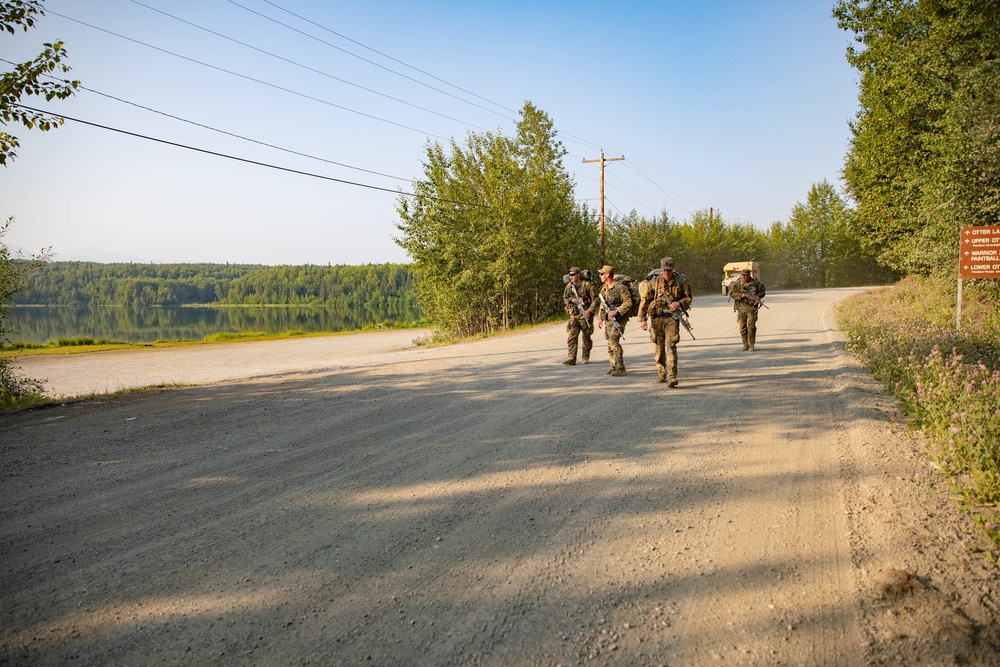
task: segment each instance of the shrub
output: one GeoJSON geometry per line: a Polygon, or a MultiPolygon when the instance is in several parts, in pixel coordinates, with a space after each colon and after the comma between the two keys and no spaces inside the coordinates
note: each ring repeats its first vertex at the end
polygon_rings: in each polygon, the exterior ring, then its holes
{"type": "Polygon", "coordinates": [[[994,285],[973,282],[964,298],[962,328],[956,327],[956,287],[941,279],[910,277],[890,288],[868,292],[844,302],[838,310],[839,327],[847,334],[849,350],[899,399],[902,409],[929,438],[932,460],[951,483],[992,545],[987,555],[996,560],[993,550],[1000,548],[1000,533],[997,529],[997,506],[1000,501],[1000,340],[997,329],[1000,310],[994,285]]]}
{"type": "Polygon", "coordinates": [[[9,357],[0,357],[0,408],[8,409],[28,403],[42,401],[43,381],[19,376],[14,372],[13,359],[9,357]]]}

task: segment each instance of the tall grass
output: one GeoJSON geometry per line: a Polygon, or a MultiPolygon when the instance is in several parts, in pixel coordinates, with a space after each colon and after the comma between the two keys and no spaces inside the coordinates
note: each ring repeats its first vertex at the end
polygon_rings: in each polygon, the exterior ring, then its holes
{"type": "Polygon", "coordinates": [[[957,285],[941,279],[908,277],[893,287],[861,294],[842,303],[838,310],[839,326],[848,338],[849,349],[898,399],[904,413],[928,436],[931,460],[947,478],[987,540],[986,554],[995,562],[1000,551],[1000,521],[997,514],[1000,501],[1000,294],[992,280],[965,285],[961,329],[956,326],[957,285]]]}

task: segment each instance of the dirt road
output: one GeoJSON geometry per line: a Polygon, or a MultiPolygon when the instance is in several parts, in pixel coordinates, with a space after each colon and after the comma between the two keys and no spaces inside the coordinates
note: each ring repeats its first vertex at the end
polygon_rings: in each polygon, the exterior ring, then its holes
{"type": "Polygon", "coordinates": [[[696,299],[692,317],[698,341],[682,340],[679,389],[656,384],[651,344],[632,322],[625,334],[626,377],[608,377],[602,337],[591,365],[563,366],[564,332],[559,326],[449,347],[401,349],[413,332],[20,360],[30,375],[49,378],[53,393],[69,395],[157,383],[217,383],[80,402],[0,418],[2,501],[0,505],[0,664],[424,665],[719,665],[998,664],[997,571],[961,544],[973,535],[943,494],[929,491],[919,441],[890,420],[894,405],[843,350],[831,305],[853,290],[775,292],[761,318],[757,353],[742,353],[733,315],[722,296],[696,299]]]}

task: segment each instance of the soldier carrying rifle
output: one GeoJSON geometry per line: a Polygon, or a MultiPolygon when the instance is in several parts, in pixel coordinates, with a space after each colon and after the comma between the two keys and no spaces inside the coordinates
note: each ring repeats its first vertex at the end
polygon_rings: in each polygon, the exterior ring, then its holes
{"type": "Polygon", "coordinates": [[[610,367],[607,373],[614,376],[621,376],[626,374],[623,358],[623,350],[620,342],[624,334],[625,323],[635,308],[629,286],[625,282],[616,281],[614,269],[611,265],[604,265],[599,272],[601,278],[602,286],[598,295],[601,303],[598,315],[598,328],[604,326],[604,330],[608,343],[610,367]]]}
{"type": "Polygon", "coordinates": [[[757,278],[753,277],[750,269],[744,269],[739,280],[730,287],[729,295],[733,300],[744,351],[754,351],[755,347],[756,329],[759,307],[767,307],[761,300],[766,294],[766,288],[757,278]]]}
{"type": "Polygon", "coordinates": [[[643,294],[638,313],[641,329],[647,330],[646,316],[650,317],[651,336],[655,347],[654,356],[658,373],[656,382],[668,382],[668,387],[678,387],[677,370],[677,344],[680,338],[679,330],[681,318],[673,315],[680,310],[682,314],[689,309],[692,301],[692,292],[690,284],[684,275],[675,272],[675,263],[673,257],[664,257],[661,261],[661,269],[658,276],[650,280],[648,290],[643,294]]]}
{"type": "Polygon", "coordinates": [[[563,363],[569,365],[575,365],[578,351],[578,341],[582,333],[582,364],[588,364],[592,346],[593,318],[599,306],[597,289],[591,280],[583,280],[581,269],[577,267],[570,267],[564,291],[564,301],[566,310],[570,317],[567,327],[567,334],[568,354],[563,363]]]}

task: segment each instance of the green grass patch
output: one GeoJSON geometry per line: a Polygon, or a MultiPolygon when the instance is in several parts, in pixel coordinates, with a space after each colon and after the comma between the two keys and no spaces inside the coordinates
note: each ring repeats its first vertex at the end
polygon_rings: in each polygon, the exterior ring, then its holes
{"type": "Polygon", "coordinates": [[[125,349],[156,348],[245,341],[274,340],[301,337],[314,337],[351,334],[360,331],[370,331],[425,328],[425,322],[400,323],[387,320],[381,323],[367,325],[362,330],[313,332],[307,333],[300,330],[287,330],[279,333],[253,332],[220,332],[206,336],[201,340],[160,340],[150,343],[131,343],[115,339],[84,337],[55,339],[44,343],[30,343],[14,341],[0,347],[0,357],[24,354],[30,355],[67,354],[125,349]]]}

